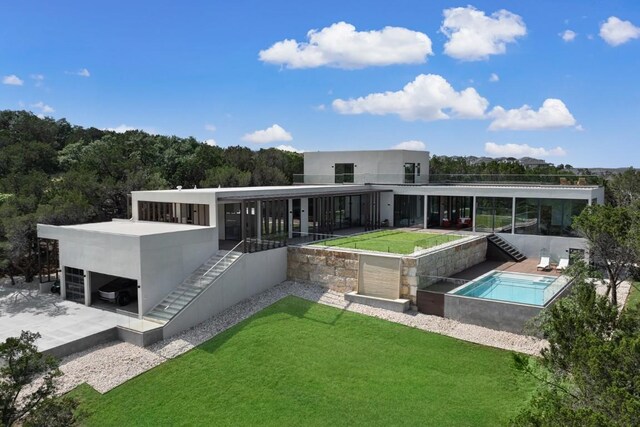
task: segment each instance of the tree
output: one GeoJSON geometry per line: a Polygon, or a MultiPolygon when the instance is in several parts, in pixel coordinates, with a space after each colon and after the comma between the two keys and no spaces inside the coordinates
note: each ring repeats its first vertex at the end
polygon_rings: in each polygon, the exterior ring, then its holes
{"type": "Polygon", "coordinates": [[[38,352],[35,342],[41,335],[23,330],[20,337],[9,337],[0,347],[0,417],[3,426],[11,426],[17,423],[23,423],[29,425],[63,426],[72,424],[74,420],[73,412],[77,404],[71,399],[55,399],[56,386],[54,380],[61,375],[57,361],[52,357],[38,352]],[[31,389],[27,389],[31,384],[35,384],[31,389]],[[41,422],[46,419],[46,423],[41,422]]]}
{"type": "Polygon", "coordinates": [[[628,308],[619,313],[618,307],[608,298],[597,294],[593,285],[587,278],[590,274],[582,263],[569,272],[575,279],[571,295],[560,300],[542,313],[541,330],[550,346],[543,350],[540,359],[513,354],[516,368],[528,372],[539,380],[539,388],[527,406],[513,422],[517,425],[552,426],[561,425],[580,425],[617,426],[640,425],[640,312],[637,307],[628,308]]]}
{"type": "Polygon", "coordinates": [[[249,186],[251,182],[251,172],[247,171],[246,172],[231,166],[221,166],[223,167],[214,168],[207,170],[205,179],[200,183],[201,187],[242,187],[249,186]]]}
{"type": "Polygon", "coordinates": [[[607,196],[611,203],[617,206],[631,206],[640,202],[640,171],[630,168],[622,173],[613,175],[607,184],[607,196]]]}
{"type": "Polygon", "coordinates": [[[617,304],[617,286],[629,276],[630,268],[637,260],[634,246],[636,242],[633,224],[634,216],[631,210],[626,207],[617,207],[606,205],[593,205],[587,207],[577,216],[573,220],[573,227],[587,239],[591,257],[593,261],[607,272],[607,295],[611,295],[612,304],[617,304]]]}

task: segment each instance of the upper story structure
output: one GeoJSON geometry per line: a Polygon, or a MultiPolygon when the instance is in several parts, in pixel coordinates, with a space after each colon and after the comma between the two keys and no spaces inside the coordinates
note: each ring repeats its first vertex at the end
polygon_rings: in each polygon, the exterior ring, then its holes
{"type": "Polygon", "coordinates": [[[425,151],[395,150],[373,150],[367,151],[304,152],[304,175],[295,176],[294,183],[299,184],[367,184],[371,183],[388,184],[427,184],[429,180],[429,152],[425,151]]]}

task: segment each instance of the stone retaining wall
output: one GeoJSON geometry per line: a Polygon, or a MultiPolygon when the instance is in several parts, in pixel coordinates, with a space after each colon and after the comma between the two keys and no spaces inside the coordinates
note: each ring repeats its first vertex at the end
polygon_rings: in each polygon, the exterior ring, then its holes
{"type": "Polygon", "coordinates": [[[306,247],[288,247],[287,279],[296,281],[313,282],[339,292],[346,292],[357,291],[358,287],[359,261],[359,253],[329,249],[306,247]]]}
{"type": "MultiPolygon", "coordinates": [[[[425,287],[437,281],[435,277],[447,277],[486,260],[487,241],[485,237],[479,236],[466,239],[458,243],[453,242],[442,248],[416,256],[402,256],[401,263],[400,298],[409,299],[415,305],[416,301],[417,289],[425,287]]],[[[336,291],[343,292],[358,291],[360,252],[308,247],[288,247],[288,261],[287,278],[294,281],[313,282],[336,291]]],[[[367,256],[375,256],[375,253],[367,252],[367,256]]],[[[390,255],[380,254],[382,258],[390,255]]]]}
{"type": "Polygon", "coordinates": [[[487,240],[483,235],[474,238],[416,257],[403,257],[401,285],[400,297],[410,299],[415,305],[417,289],[426,287],[438,281],[438,277],[449,277],[486,260],[487,240]]]}

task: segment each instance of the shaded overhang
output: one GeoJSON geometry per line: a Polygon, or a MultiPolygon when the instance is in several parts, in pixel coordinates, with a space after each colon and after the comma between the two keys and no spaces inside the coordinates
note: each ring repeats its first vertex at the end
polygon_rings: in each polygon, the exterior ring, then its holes
{"type": "Polygon", "coordinates": [[[302,198],[332,197],[337,196],[355,196],[369,194],[388,192],[392,192],[392,189],[384,189],[360,188],[358,189],[348,188],[343,189],[333,189],[329,191],[319,191],[316,189],[310,189],[306,191],[295,191],[272,193],[256,195],[243,195],[245,194],[223,196],[218,198],[218,202],[234,202],[251,201],[276,200],[302,198]]]}

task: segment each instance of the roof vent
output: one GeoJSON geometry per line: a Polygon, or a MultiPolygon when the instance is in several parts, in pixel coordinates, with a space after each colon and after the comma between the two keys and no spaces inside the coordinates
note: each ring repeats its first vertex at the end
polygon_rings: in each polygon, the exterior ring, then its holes
{"type": "Polygon", "coordinates": [[[176,187],[178,191],[181,191],[182,190],[182,186],[179,185],[176,187]]]}

